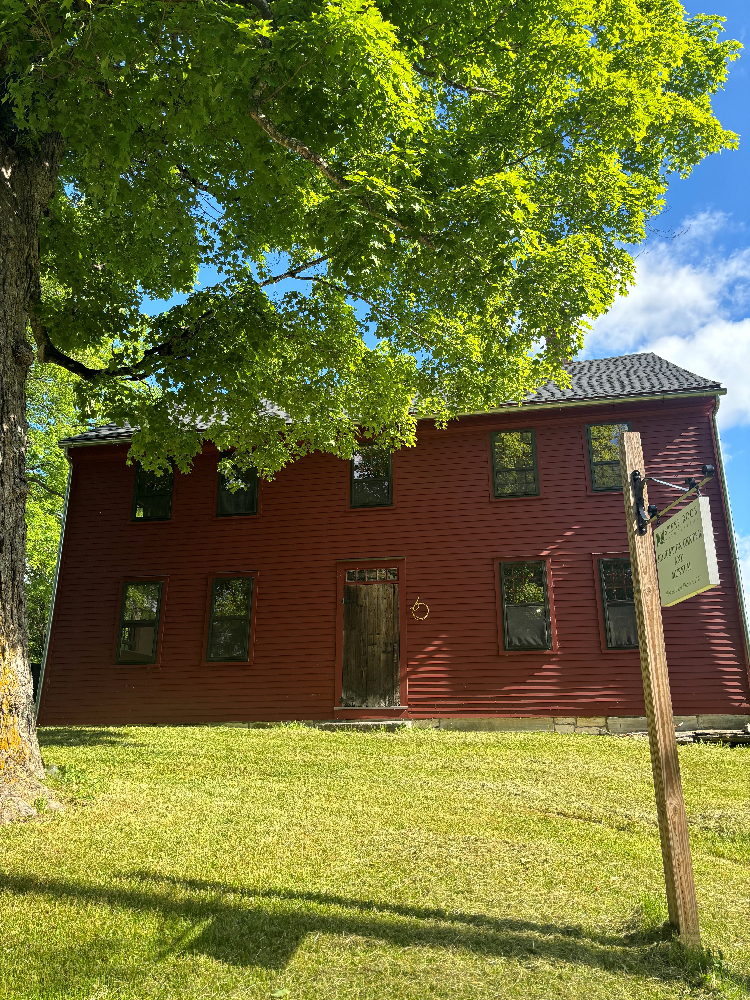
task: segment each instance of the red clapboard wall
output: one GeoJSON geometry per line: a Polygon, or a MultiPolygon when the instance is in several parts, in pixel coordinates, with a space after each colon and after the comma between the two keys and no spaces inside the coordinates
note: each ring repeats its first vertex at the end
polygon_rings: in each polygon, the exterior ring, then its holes
{"type": "MultiPolygon", "coordinates": [[[[590,491],[584,425],[629,420],[641,434],[648,473],[680,482],[704,463],[718,464],[712,433],[713,398],[521,410],[465,418],[438,432],[428,421],[420,425],[417,446],[393,456],[394,503],[391,508],[349,509],[349,463],[319,453],[303,459],[260,486],[259,515],[239,518],[216,517],[217,452],[207,446],[189,475],[176,474],[170,522],[131,522],[134,468],[126,465],[127,444],[70,448],[73,472],[57,597],[40,706],[39,724],[114,724],[347,718],[369,714],[336,708],[337,560],[401,558],[400,600],[410,606],[419,597],[430,609],[423,622],[408,614],[401,634],[408,707],[387,713],[416,718],[443,716],[644,715],[638,652],[604,650],[594,553],[628,553],[622,495],[590,491]],[[542,652],[501,652],[498,627],[497,560],[547,557],[557,648],[542,652]],[[254,640],[250,664],[208,665],[204,662],[209,586],[213,574],[256,571],[254,640]],[[115,650],[123,579],[166,577],[161,653],[156,666],[115,666],[115,650]],[[499,500],[492,497],[490,431],[535,427],[541,496],[499,500]]],[[[675,714],[750,712],[750,693],[738,593],[719,478],[708,485],[722,585],[664,612],[664,625],[675,714]]],[[[675,495],[650,485],[650,500],[664,507],[675,495]]]]}

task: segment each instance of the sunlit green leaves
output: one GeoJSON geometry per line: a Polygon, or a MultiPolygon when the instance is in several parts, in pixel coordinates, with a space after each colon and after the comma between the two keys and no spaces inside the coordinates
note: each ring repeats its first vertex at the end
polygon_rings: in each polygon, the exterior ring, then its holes
{"type": "Polygon", "coordinates": [[[548,378],[566,381],[561,361],[577,352],[585,329],[633,279],[633,262],[623,246],[643,238],[646,221],[659,212],[670,171],[687,172],[706,155],[737,142],[714,118],[709,104],[739,46],[718,40],[720,20],[707,14],[689,20],[678,0],[540,0],[532,4],[460,0],[271,0],[269,9],[218,0],[67,3],[2,0],[4,118],[29,150],[46,131],[60,131],[66,144],[60,187],[42,231],[42,266],[55,290],[38,307],[54,343],[66,352],[103,351],[107,370],[87,391],[109,417],[141,425],[134,453],[159,467],[171,456],[185,469],[206,435],[271,474],[291,458],[317,448],[348,456],[361,432],[392,448],[410,443],[419,414],[445,419],[519,398],[548,378]],[[156,318],[145,315],[143,296],[168,299],[176,293],[189,298],[156,318]],[[270,280],[290,267],[317,260],[290,292],[270,280]],[[210,289],[193,287],[200,264],[213,266],[223,284],[210,289]],[[265,130],[249,111],[260,111],[273,127],[265,130]],[[380,338],[375,350],[364,343],[368,331],[380,338]]]}

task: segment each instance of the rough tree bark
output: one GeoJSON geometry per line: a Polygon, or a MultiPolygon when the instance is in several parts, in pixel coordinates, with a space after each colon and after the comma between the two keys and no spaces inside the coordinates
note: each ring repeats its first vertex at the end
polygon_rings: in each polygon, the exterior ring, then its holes
{"type": "Polygon", "coordinates": [[[37,737],[29,662],[24,578],[26,549],[25,504],[26,499],[25,460],[27,437],[25,381],[34,356],[27,334],[28,309],[40,296],[39,241],[39,219],[53,197],[64,144],[61,135],[49,135],[34,149],[19,148],[0,135],[0,785],[14,785],[31,787],[44,773],[37,737]]]}

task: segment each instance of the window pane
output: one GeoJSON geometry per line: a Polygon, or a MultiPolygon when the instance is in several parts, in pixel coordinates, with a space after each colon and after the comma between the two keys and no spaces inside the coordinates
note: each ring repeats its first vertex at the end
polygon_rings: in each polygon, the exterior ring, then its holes
{"type": "Polygon", "coordinates": [[[356,570],[346,570],[346,582],[355,582],[356,578],[356,570]]]}
{"type": "Polygon", "coordinates": [[[519,563],[503,563],[500,567],[502,587],[504,643],[506,649],[551,649],[551,637],[546,587],[546,567],[543,561],[519,563]]]}
{"type": "Polygon", "coordinates": [[[631,565],[629,560],[601,560],[602,573],[605,590],[605,598],[606,602],[617,601],[634,601],[631,565]]]}
{"type": "Polygon", "coordinates": [[[629,424],[625,423],[591,425],[587,427],[590,451],[592,485],[595,490],[622,490],[622,485],[619,460],[619,443],[622,432],[629,429],[629,424]]]}
{"type": "Polygon", "coordinates": [[[123,616],[123,620],[157,620],[162,587],[160,582],[143,583],[127,583],[125,586],[123,616]]]}
{"type": "Polygon", "coordinates": [[[143,469],[139,464],[136,469],[134,505],[133,515],[135,519],[150,520],[169,519],[171,515],[171,510],[174,474],[172,470],[160,474],[143,469]]]}
{"type": "Polygon", "coordinates": [[[593,467],[593,484],[594,489],[599,489],[618,490],[622,488],[622,481],[619,460],[616,464],[606,463],[595,464],[593,467]]]}
{"type": "Polygon", "coordinates": [[[509,431],[492,434],[493,453],[494,491],[496,496],[527,495],[534,495],[538,493],[538,485],[536,471],[534,435],[532,431],[509,431]]]}
{"type": "Polygon", "coordinates": [[[510,606],[505,609],[506,621],[506,634],[507,648],[548,648],[547,622],[544,606],[510,606]]]}
{"type": "Polygon", "coordinates": [[[388,580],[398,580],[398,567],[393,567],[388,569],[388,580]]]}
{"type": "Polygon", "coordinates": [[[209,655],[208,660],[233,660],[246,661],[248,657],[249,646],[248,639],[248,623],[246,619],[219,619],[212,622],[210,641],[209,655]]]}
{"type": "Polygon", "coordinates": [[[503,595],[505,603],[509,605],[524,604],[544,604],[545,600],[544,575],[544,565],[541,561],[531,563],[506,563],[502,565],[503,581],[503,595]]]}
{"type": "Polygon", "coordinates": [[[631,565],[629,560],[625,559],[602,560],[600,562],[601,587],[606,626],[608,648],[637,648],[638,644],[631,565]]]}
{"type": "Polygon", "coordinates": [[[371,445],[363,446],[352,456],[352,473],[355,480],[366,479],[390,478],[390,453],[382,449],[371,445]]]}
{"type": "Polygon", "coordinates": [[[619,466],[619,445],[621,433],[628,430],[628,424],[619,423],[617,424],[609,424],[593,425],[589,426],[592,454],[593,462],[616,462],[619,466]]]}
{"type": "Polygon", "coordinates": [[[218,578],[213,581],[211,607],[211,615],[207,656],[207,660],[222,661],[247,661],[249,657],[250,620],[252,601],[252,578],[218,578]]]}
{"type": "Polygon", "coordinates": [[[257,514],[258,480],[257,470],[253,469],[242,470],[236,469],[230,477],[221,472],[218,473],[218,516],[229,516],[257,514]],[[233,492],[230,486],[239,486],[233,492]]]}
{"type": "Polygon", "coordinates": [[[392,503],[392,494],[391,453],[371,445],[361,447],[354,455],[351,461],[351,505],[356,507],[361,506],[386,506],[392,503]]]}
{"type": "Polygon", "coordinates": [[[354,480],[352,484],[352,506],[381,506],[390,504],[390,480],[385,479],[381,480],[354,480]]]}
{"type": "Polygon", "coordinates": [[[638,647],[638,637],[634,604],[617,604],[608,606],[607,610],[608,630],[608,646],[613,647],[638,647]]]}
{"type": "Polygon", "coordinates": [[[155,647],[157,632],[155,625],[146,625],[142,626],[122,624],[119,658],[121,662],[144,663],[154,662],[155,647]]]}
{"type": "Polygon", "coordinates": [[[158,625],[163,584],[159,582],[125,583],[122,603],[120,632],[118,645],[117,660],[122,663],[155,663],[158,634],[158,625]]]}
{"type": "Polygon", "coordinates": [[[213,596],[213,617],[247,616],[250,603],[251,580],[247,578],[240,578],[236,579],[218,579],[214,581],[213,596]]]}

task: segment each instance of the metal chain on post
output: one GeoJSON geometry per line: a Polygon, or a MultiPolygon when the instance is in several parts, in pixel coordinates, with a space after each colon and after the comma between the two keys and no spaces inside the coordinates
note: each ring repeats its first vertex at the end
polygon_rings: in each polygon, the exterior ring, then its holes
{"type": "Polygon", "coordinates": [[[642,498],[636,496],[633,472],[639,472],[636,481],[645,479],[645,472],[640,433],[629,431],[622,434],[620,442],[620,459],[643,683],[653,775],[670,923],[679,930],[682,942],[689,947],[700,947],[700,936],[695,888],[686,814],[682,789],[665,648],[655,552],[651,527],[647,526],[643,534],[638,532],[636,499],[649,506],[644,484],[642,498]]]}

